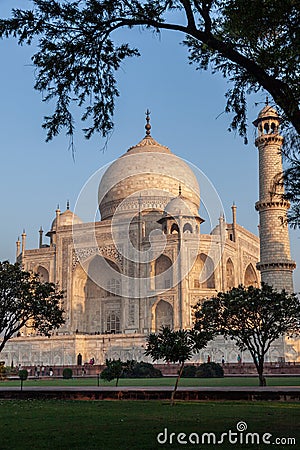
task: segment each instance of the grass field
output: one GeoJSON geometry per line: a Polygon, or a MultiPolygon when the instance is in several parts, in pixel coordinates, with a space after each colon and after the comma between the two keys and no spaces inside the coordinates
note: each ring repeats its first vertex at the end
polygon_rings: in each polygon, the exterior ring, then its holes
{"type": "MultiPolygon", "coordinates": [[[[223,378],[181,378],[179,386],[185,386],[189,387],[200,386],[258,386],[258,377],[227,377],[223,378]]],[[[97,386],[97,378],[87,378],[82,377],[68,380],[60,379],[44,379],[28,380],[24,382],[24,387],[28,386],[97,386]]],[[[164,378],[140,379],[119,379],[119,386],[173,386],[175,382],[175,378],[162,377],[164,378]]],[[[267,380],[267,386],[300,386],[300,377],[269,377],[267,380]]],[[[20,386],[20,381],[16,380],[10,381],[0,381],[0,386],[20,386]]],[[[115,386],[115,381],[109,382],[100,381],[100,386],[115,386]]]]}
{"type": "Polygon", "coordinates": [[[243,402],[178,402],[173,408],[166,402],[92,401],[88,402],[72,401],[29,401],[1,400],[0,405],[0,422],[1,450],[50,449],[63,450],[91,449],[108,450],[126,449],[135,450],[153,450],[162,448],[189,449],[195,448],[208,449],[250,449],[257,450],[271,447],[268,445],[260,445],[263,433],[271,433],[268,439],[272,444],[276,438],[295,438],[298,442],[294,445],[274,445],[276,449],[299,448],[300,436],[299,422],[300,418],[300,405],[293,403],[253,402],[249,403],[243,402]],[[237,435],[231,435],[231,439],[238,439],[238,444],[228,443],[228,435],[223,438],[223,444],[213,443],[213,436],[209,445],[201,445],[202,434],[214,432],[218,441],[223,433],[228,433],[230,429],[237,435]],[[196,432],[200,440],[200,445],[179,444],[176,440],[178,433],[185,433],[183,440],[189,439],[191,433],[192,442],[196,443],[196,432]],[[246,433],[260,433],[255,437],[254,445],[245,445],[246,433]],[[241,421],[245,422],[248,430],[237,433],[237,424],[241,421]],[[162,443],[167,436],[167,441],[164,445],[157,442],[157,433],[163,433],[160,437],[162,443]],[[177,433],[171,439],[177,443],[170,445],[170,433],[177,433]]]}

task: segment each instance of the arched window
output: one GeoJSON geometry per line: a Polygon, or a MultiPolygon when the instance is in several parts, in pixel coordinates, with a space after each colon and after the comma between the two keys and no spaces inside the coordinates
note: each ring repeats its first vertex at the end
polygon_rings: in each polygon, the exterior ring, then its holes
{"type": "Polygon", "coordinates": [[[121,293],[120,281],[116,279],[113,278],[113,279],[108,280],[107,285],[108,296],[119,296],[121,293]]]}
{"type": "Polygon", "coordinates": [[[192,227],[190,223],[186,223],[183,228],[183,233],[193,233],[193,231],[192,227]]]}
{"type": "Polygon", "coordinates": [[[168,289],[172,287],[173,280],[172,269],[172,261],[167,256],[163,255],[161,255],[155,262],[155,288],[158,289],[168,289]]]}
{"type": "Polygon", "coordinates": [[[171,234],[178,234],[179,232],[179,228],[177,224],[178,223],[173,223],[171,227],[171,234]]]}
{"type": "Polygon", "coordinates": [[[41,282],[46,283],[44,282],[49,282],[49,274],[47,269],[46,269],[42,266],[38,266],[35,272],[37,272],[39,276],[41,282]]]}
{"type": "Polygon", "coordinates": [[[244,279],[244,286],[246,287],[251,286],[258,287],[258,281],[256,273],[252,264],[250,263],[247,267],[245,272],[244,279]]]}
{"type": "Polygon", "coordinates": [[[231,259],[230,258],[227,260],[226,267],[226,283],[227,289],[229,289],[233,288],[235,284],[234,267],[231,259]]]}
{"type": "Polygon", "coordinates": [[[119,314],[113,311],[107,316],[106,327],[106,331],[113,334],[116,333],[120,333],[120,318],[119,314]]]}
{"type": "Polygon", "coordinates": [[[173,328],[173,308],[171,304],[163,300],[160,300],[157,305],[155,311],[155,327],[156,331],[159,331],[163,326],[168,327],[171,329],[173,328]]]}

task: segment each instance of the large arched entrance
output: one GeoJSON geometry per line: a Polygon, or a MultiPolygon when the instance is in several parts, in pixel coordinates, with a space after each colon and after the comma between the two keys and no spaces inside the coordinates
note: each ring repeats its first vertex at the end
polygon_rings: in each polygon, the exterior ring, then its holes
{"type": "Polygon", "coordinates": [[[79,265],[74,272],[73,283],[72,314],[72,327],[74,331],[92,334],[99,333],[117,333],[121,331],[122,318],[121,309],[121,280],[119,268],[115,263],[96,254],[91,260],[86,263],[84,269],[79,265]]]}

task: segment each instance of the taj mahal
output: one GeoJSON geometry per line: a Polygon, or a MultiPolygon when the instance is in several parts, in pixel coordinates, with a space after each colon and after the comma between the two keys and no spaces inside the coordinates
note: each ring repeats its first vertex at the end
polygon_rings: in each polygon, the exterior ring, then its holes
{"type": "MultiPolygon", "coordinates": [[[[259,286],[262,280],[279,290],[284,289],[293,293],[293,271],[296,265],[291,259],[288,229],[285,218],[290,204],[282,197],[283,189],[277,182],[282,170],[280,119],[275,109],[267,103],[253,123],[257,130],[255,144],[258,149],[259,181],[259,198],[255,206],[259,216],[259,237],[237,223],[237,206],[231,205],[232,217],[228,222],[221,213],[208,234],[202,234],[201,229],[204,220],[199,214],[203,187],[190,165],[152,137],[150,118],[147,113],[146,133],[143,139],[124,153],[101,174],[96,196],[101,219],[85,223],[78,214],[88,199],[83,193],[72,213],[69,204],[63,213],[57,208],[55,217],[45,237],[40,229],[39,249],[27,249],[25,231],[16,245],[16,258],[26,270],[38,272],[42,280],[56,283],[64,292],[65,324],[49,338],[37,335],[33,329],[25,328],[20,337],[15,337],[8,342],[0,356],[7,363],[58,365],[76,364],[78,353],[87,362],[92,356],[97,364],[103,364],[107,358],[147,360],[144,355],[145,339],[150,332],[156,332],[164,325],[176,329],[193,327],[192,306],[198,302],[240,284],[259,286]]],[[[219,338],[210,343],[194,360],[205,361],[208,353],[213,361],[236,361],[238,349],[231,343],[219,338]]],[[[298,357],[297,345],[282,338],[269,350],[268,361],[295,361],[298,357]]],[[[208,208],[219,208],[212,199],[208,208]]],[[[245,352],[244,360],[252,360],[245,352]]]]}

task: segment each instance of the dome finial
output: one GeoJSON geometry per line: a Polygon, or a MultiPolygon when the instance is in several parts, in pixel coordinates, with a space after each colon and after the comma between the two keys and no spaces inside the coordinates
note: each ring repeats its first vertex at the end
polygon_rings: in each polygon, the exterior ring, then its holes
{"type": "Polygon", "coordinates": [[[68,199],[67,201],[67,205],[66,206],[68,211],[70,208],[70,203],[68,199]]]}
{"type": "Polygon", "coordinates": [[[269,101],[268,96],[266,96],[265,105],[268,106],[269,105],[269,101]]]}
{"type": "Polygon", "coordinates": [[[150,136],[151,125],[150,124],[150,115],[151,113],[148,108],[145,114],[146,114],[146,122],[147,122],[145,126],[146,132],[146,136],[150,136]]]}

